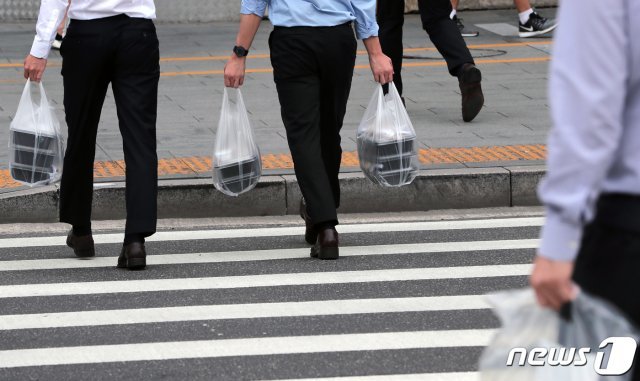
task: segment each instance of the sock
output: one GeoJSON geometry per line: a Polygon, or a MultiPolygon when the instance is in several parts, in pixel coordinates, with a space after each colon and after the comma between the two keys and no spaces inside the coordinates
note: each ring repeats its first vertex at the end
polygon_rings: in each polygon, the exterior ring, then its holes
{"type": "Polygon", "coordinates": [[[450,14],[450,19],[454,19],[455,18],[457,14],[457,10],[455,9],[454,8],[450,14]]]}
{"type": "Polygon", "coordinates": [[[531,7],[530,9],[520,13],[519,14],[520,23],[524,25],[525,24],[527,23],[531,14],[535,12],[534,11],[531,7]]]}
{"type": "Polygon", "coordinates": [[[145,239],[143,234],[137,233],[126,233],[125,236],[124,241],[124,245],[128,245],[132,243],[136,242],[144,244],[145,243],[145,239]]]}
{"type": "Polygon", "coordinates": [[[61,41],[63,38],[64,37],[60,34],[56,33],[55,41],[56,40],[61,41]]]}
{"type": "Polygon", "coordinates": [[[73,225],[73,234],[76,236],[82,236],[91,235],[91,224],[87,225],[73,225]]]}

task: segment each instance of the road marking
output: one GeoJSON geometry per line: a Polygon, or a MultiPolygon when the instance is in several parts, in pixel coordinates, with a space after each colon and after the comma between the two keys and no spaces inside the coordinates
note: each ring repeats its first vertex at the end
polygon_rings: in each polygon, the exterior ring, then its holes
{"type": "MultiPolygon", "coordinates": [[[[354,246],[345,246],[340,248],[340,255],[344,257],[355,256],[418,254],[430,254],[452,252],[466,252],[498,250],[534,249],[539,246],[539,239],[529,239],[525,240],[506,240],[427,243],[388,245],[354,246]]],[[[147,257],[147,265],[164,265],[241,262],[306,258],[309,254],[309,248],[297,248],[295,249],[278,249],[247,251],[240,251],[197,253],[151,255],[147,257]]],[[[115,263],[115,257],[99,257],[91,259],[79,259],[73,258],[0,261],[0,272],[7,271],[47,270],[64,269],[113,267],[115,263]]]]}
{"type": "Polygon", "coordinates": [[[414,297],[403,298],[365,299],[295,302],[191,306],[91,311],[13,315],[0,316],[0,330],[11,330],[112,325],[156,323],[232,319],[243,319],[337,315],[413,312],[483,309],[490,308],[489,304],[484,301],[484,297],[479,295],[462,296],[414,297]]]}
{"type": "MultiPolygon", "coordinates": [[[[338,229],[341,234],[382,232],[429,231],[476,229],[506,228],[519,227],[539,227],[544,223],[544,217],[529,217],[527,218],[513,218],[470,220],[438,221],[373,224],[357,224],[339,225],[338,229]]],[[[159,232],[148,238],[147,242],[199,240],[242,238],[288,236],[301,235],[305,232],[303,227],[276,227],[272,228],[242,229],[179,231],[159,232]]],[[[11,248],[45,246],[66,246],[66,236],[53,236],[51,237],[34,237],[6,238],[0,239],[0,248],[11,248]]],[[[98,244],[115,243],[122,242],[123,234],[96,234],[93,241],[98,244]]]]}
{"type": "Polygon", "coordinates": [[[458,372],[454,373],[434,373],[412,374],[385,375],[363,376],[341,377],[319,378],[293,379],[279,380],[282,381],[479,381],[480,377],[479,373],[473,372],[458,372]]]}
{"type": "MultiPolygon", "coordinates": [[[[507,59],[481,59],[475,60],[476,64],[490,64],[513,63],[537,63],[550,61],[551,57],[549,55],[544,57],[519,58],[507,59]]],[[[219,75],[225,74],[223,70],[201,70],[199,71],[184,71],[162,72],[160,77],[196,76],[219,75]]],[[[447,65],[445,61],[438,61],[434,62],[408,62],[403,63],[403,68],[418,67],[441,67],[447,65]]],[[[273,72],[273,68],[258,68],[254,69],[247,69],[245,73],[269,73],[273,72]]],[[[369,65],[363,64],[365,65],[355,65],[354,69],[370,69],[369,65]]]]}
{"type": "Polygon", "coordinates": [[[503,36],[518,36],[518,29],[517,27],[507,23],[486,23],[484,24],[475,24],[475,26],[481,28],[498,35],[503,36]]]}
{"type": "Polygon", "coordinates": [[[216,358],[236,356],[262,356],[273,355],[357,351],[390,350],[447,347],[475,347],[486,346],[496,330],[484,329],[477,330],[427,331],[303,336],[195,341],[163,342],[135,344],[107,345],[27,349],[0,351],[0,368],[122,362],[204,358],[216,358]]]}
{"type": "MultiPolygon", "coordinates": [[[[160,59],[160,62],[189,62],[212,61],[225,61],[229,59],[230,55],[214,55],[212,56],[201,56],[179,57],[164,57],[160,59]]],[[[548,39],[543,41],[537,41],[525,43],[506,43],[480,44],[468,45],[468,49],[482,49],[499,48],[518,47],[532,45],[548,45],[552,44],[552,40],[548,39]]],[[[435,51],[438,50],[434,47],[422,47],[418,48],[405,48],[403,52],[435,51]]],[[[23,68],[24,64],[22,63],[0,63],[0,68],[23,68]]],[[[266,53],[261,54],[251,54],[248,58],[249,60],[258,59],[266,59],[270,58],[270,54],[266,53]]],[[[46,67],[61,67],[61,61],[50,61],[46,67]]],[[[365,55],[367,54],[366,50],[358,50],[357,55],[365,55]]],[[[495,25],[493,24],[479,24],[482,25],[495,25]]]]}
{"type": "Polygon", "coordinates": [[[528,264],[516,264],[514,265],[501,265],[431,268],[420,268],[381,270],[304,273],[295,273],[194,278],[159,279],[143,280],[30,284],[0,286],[0,298],[32,297],[39,296],[85,295],[117,293],[197,290],[228,289],[286,286],[315,285],[380,282],[450,279],[483,278],[529,275],[532,267],[528,264]]]}

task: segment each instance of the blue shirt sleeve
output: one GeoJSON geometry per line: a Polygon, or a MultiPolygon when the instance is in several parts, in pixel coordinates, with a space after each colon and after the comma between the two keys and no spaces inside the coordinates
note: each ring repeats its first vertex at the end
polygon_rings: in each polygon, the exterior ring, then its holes
{"type": "Polygon", "coordinates": [[[377,37],[379,28],[376,19],[376,0],[351,0],[351,4],[353,8],[356,19],[356,34],[358,39],[365,39],[371,37],[377,37]]]}
{"type": "Polygon", "coordinates": [[[269,0],[242,0],[241,5],[241,14],[253,14],[262,17],[265,15],[266,9],[269,0]]]}

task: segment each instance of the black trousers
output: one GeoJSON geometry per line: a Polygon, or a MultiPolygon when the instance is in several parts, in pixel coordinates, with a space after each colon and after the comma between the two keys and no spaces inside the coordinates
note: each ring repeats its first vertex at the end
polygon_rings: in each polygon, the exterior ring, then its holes
{"type": "MultiPolygon", "coordinates": [[[[423,28],[428,34],[432,42],[446,61],[449,72],[452,76],[458,76],[463,65],[467,63],[475,63],[458,28],[454,21],[449,18],[452,8],[450,0],[419,0],[418,2],[423,28]]],[[[401,72],[403,49],[403,32],[405,1],[401,0],[378,0],[377,19],[380,28],[379,36],[383,52],[392,59],[394,70],[394,83],[401,95],[403,88],[401,72]]]]}
{"type": "MultiPolygon", "coordinates": [[[[573,278],[580,287],[591,294],[598,296],[610,302],[624,312],[636,327],[640,328],[640,299],[637,294],[640,290],[640,196],[633,196],[608,194],[601,197],[599,201],[595,220],[586,227],[584,232],[580,250],[576,260],[573,278]]],[[[633,381],[640,381],[640,349],[636,354],[635,364],[633,370],[633,381]]]]}
{"type": "Polygon", "coordinates": [[[342,154],[340,131],[342,127],[351,85],[356,55],[357,43],[350,23],[333,27],[275,27],[269,38],[272,65],[274,69],[274,78],[281,107],[281,112],[294,165],[295,173],[311,219],[314,224],[337,223],[337,209],[340,203],[340,191],[338,177],[342,154]]]}
{"type": "Polygon", "coordinates": [[[126,233],[153,234],[156,228],[157,208],[157,168],[156,135],[157,99],[159,76],[159,48],[154,24],[151,20],[118,16],[87,21],[71,20],[69,27],[61,48],[63,59],[64,104],[68,129],[68,138],[61,183],[60,206],[60,221],[77,226],[90,226],[93,185],[93,164],[95,155],[97,130],[108,85],[112,86],[123,143],[126,168],[126,206],[127,212],[126,233]]]}

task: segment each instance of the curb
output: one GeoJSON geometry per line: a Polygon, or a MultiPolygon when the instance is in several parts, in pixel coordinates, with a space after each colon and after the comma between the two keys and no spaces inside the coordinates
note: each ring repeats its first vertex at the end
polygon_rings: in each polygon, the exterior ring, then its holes
{"type": "MultiPolygon", "coordinates": [[[[383,188],[371,182],[361,173],[340,173],[341,199],[340,213],[373,213],[518,206],[540,206],[536,193],[538,183],[546,171],[546,166],[512,166],[507,167],[422,170],[411,185],[398,188],[383,188]]],[[[216,190],[210,179],[160,180],[158,194],[158,218],[189,218],[294,215],[298,213],[299,200],[301,196],[295,176],[291,175],[263,176],[254,190],[235,198],[227,196],[216,190]]],[[[58,222],[59,185],[54,185],[35,189],[0,194],[0,223],[37,222],[58,222]]],[[[125,183],[112,183],[94,188],[93,220],[125,219],[125,183]]]]}

